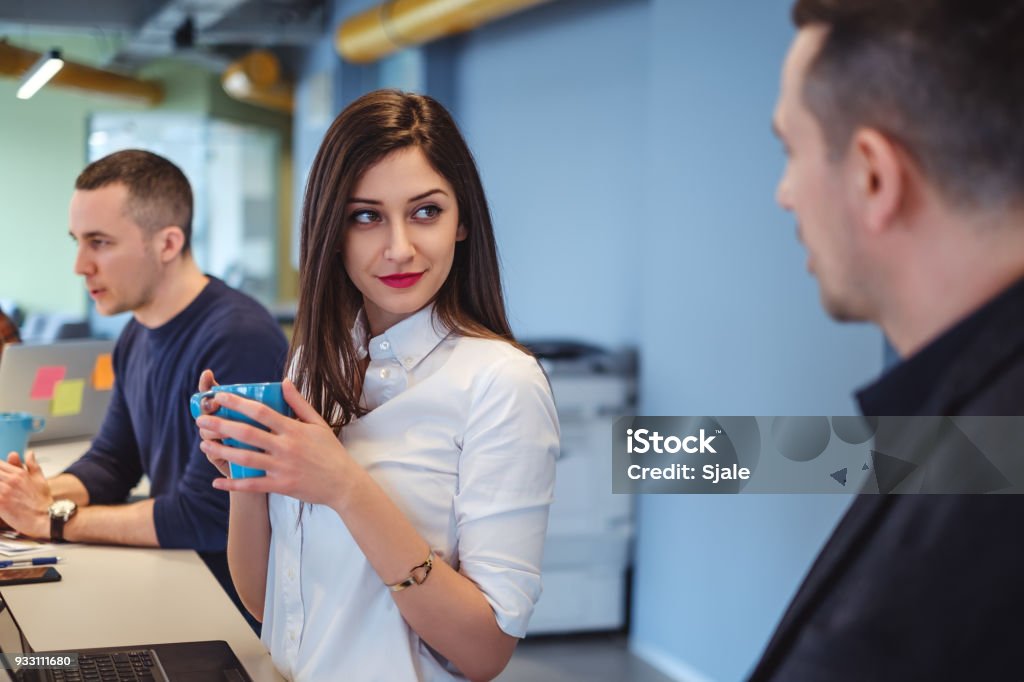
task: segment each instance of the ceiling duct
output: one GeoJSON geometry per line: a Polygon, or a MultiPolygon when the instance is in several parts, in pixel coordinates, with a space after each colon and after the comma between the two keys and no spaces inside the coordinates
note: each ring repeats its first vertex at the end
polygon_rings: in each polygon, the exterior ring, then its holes
{"type": "MultiPolygon", "coordinates": [[[[64,67],[50,80],[48,85],[81,90],[91,93],[99,93],[150,105],[158,104],[163,98],[163,88],[156,82],[144,81],[66,60],[64,67]]],[[[0,42],[0,74],[16,77],[20,77],[40,58],[40,53],[17,47],[5,42],[0,42]]]]}
{"type": "Polygon", "coordinates": [[[335,47],[339,54],[349,61],[357,63],[372,62],[401,49],[470,30],[489,22],[551,0],[392,0],[369,9],[346,20],[339,28],[335,37],[335,47]]]}
{"type": "Polygon", "coordinates": [[[282,79],[280,62],[274,54],[267,50],[256,50],[229,65],[222,74],[221,82],[224,89],[230,96],[241,101],[291,114],[294,107],[293,86],[282,79]]]}
{"type": "Polygon", "coordinates": [[[17,44],[19,35],[50,37],[68,35],[85,38],[99,48],[95,60],[86,62],[98,68],[132,74],[156,61],[171,57],[199,65],[219,75],[229,63],[254,48],[292,48],[297,52],[315,43],[330,31],[325,18],[325,0],[0,0],[0,36],[7,35],[17,44]]]}

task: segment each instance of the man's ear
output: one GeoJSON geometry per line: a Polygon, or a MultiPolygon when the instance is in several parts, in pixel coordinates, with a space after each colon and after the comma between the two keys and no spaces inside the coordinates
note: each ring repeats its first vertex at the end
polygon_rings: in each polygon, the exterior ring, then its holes
{"type": "Polygon", "coordinates": [[[850,143],[851,169],[853,176],[853,191],[856,195],[856,205],[861,206],[864,213],[866,226],[871,232],[879,233],[891,226],[906,201],[908,159],[897,144],[876,129],[862,128],[854,132],[850,143]]]}
{"type": "Polygon", "coordinates": [[[184,246],[185,240],[184,232],[180,226],[169,226],[158,230],[154,236],[154,243],[156,251],[161,263],[168,263],[175,259],[181,252],[184,246]]]}

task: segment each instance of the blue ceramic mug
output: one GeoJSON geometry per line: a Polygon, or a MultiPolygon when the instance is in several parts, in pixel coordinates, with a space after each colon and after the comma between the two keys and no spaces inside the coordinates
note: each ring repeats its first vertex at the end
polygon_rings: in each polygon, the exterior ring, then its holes
{"type": "MultiPolygon", "coordinates": [[[[220,406],[211,412],[204,408],[204,402],[219,392],[227,392],[262,403],[288,417],[293,417],[293,412],[284,399],[281,382],[267,383],[235,384],[214,386],[209,391],[196,393],[190,398],[190,411],[194,419],[203,414],[207,414],[255,426],[269,432],[267,427],[238,412],[220,406]]],[[[265,470],[246,467],[229,461],[230,478],[265,477],[265,470]]],[[[259,448],[227,437],[223,442],[228,446],[263,452],[259,448]]]]}
{"type": "Polygon", "coordinates": [[[23,456],[29,436],[42,430],[45,425],[45,419],[23,412],[0,412],[0,458],[6,460],[7,455],[13,451],[23,456]]]}

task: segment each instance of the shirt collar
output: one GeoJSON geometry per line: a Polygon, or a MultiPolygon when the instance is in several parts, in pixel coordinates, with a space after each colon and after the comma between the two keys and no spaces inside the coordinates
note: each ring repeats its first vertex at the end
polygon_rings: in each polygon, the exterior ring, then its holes
{"type": "Polygon", "coordinates": [[[368,349],[371,361],[395,359],[408,371],[417,365],[439,345],[451,333],[436,316],[434,304],[431,303],[407,318],[394,325],[379,335],[368,339],[369,330],[364,310],[360,312],[353,329],[352,336],[360,358],[365,358],[368,349]]]}
{"type": "Polygon", "coordinates": [[[369,331],[368,322],[366,318],[364,309],[360,309],[352,328],[351,333],[351,337],[356,351],[357,357],[361,360],[367,357],[367,350],[369,331]]]}

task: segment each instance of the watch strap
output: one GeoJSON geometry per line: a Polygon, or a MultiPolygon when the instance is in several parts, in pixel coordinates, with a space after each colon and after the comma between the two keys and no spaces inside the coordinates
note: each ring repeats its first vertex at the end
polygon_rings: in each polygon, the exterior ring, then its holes
{"type": "Polygon", "coordinates": [[[64,538],[63,534],[65,525],[68,519],[62,515],[50,514],[50,541],[56,543],[64,543],[64,538]]]}
{"type": "Polygon", "coordinates": [[[50,538],[51,542],[60,543],[65,541],[64,536],[65,527],[68,521],[74,516],[77,511],[77,505],[66,500],[60,500],[49,508],[50,526],[50,538]],[[54,508],[55,504],[63,503],[62,508],[59,510],[54,508]]]}

